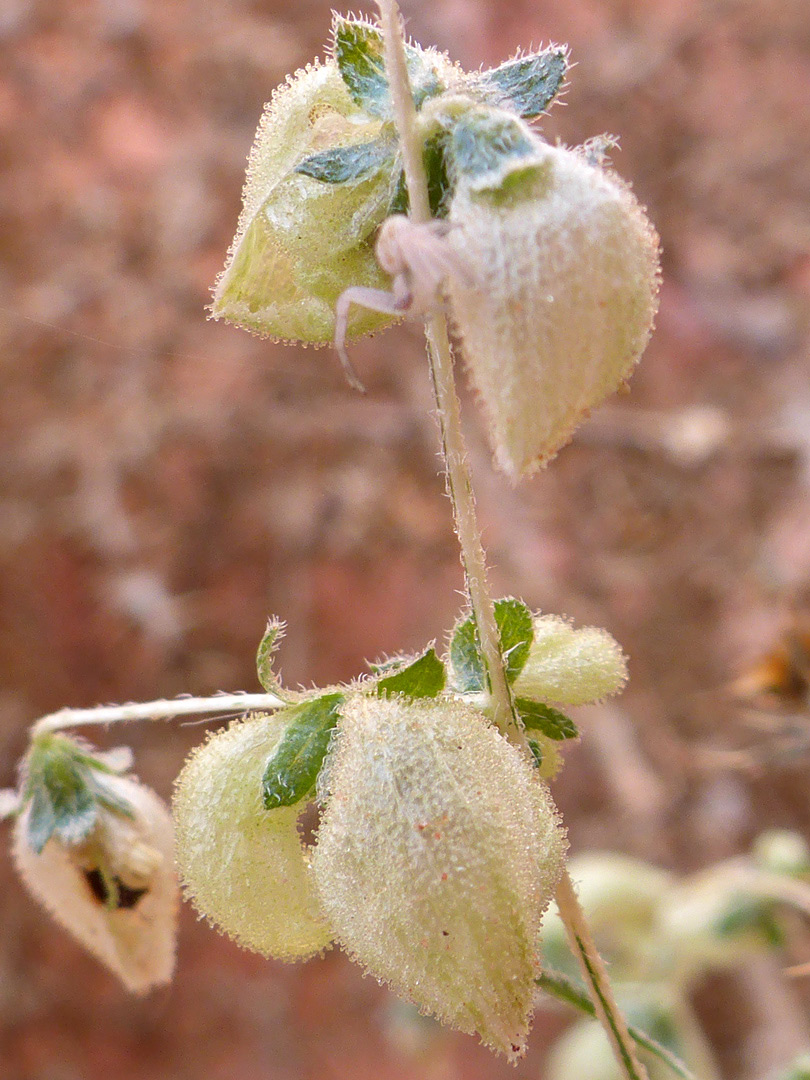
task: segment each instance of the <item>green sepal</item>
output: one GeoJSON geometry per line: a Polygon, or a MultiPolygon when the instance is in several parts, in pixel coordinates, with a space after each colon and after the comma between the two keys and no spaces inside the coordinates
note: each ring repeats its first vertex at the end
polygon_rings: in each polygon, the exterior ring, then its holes
{"type": "Polygon", "coordinates": [[[375,687],[376,694],[381,697],[386,697],[399,694],[412,698],[435,698],[446,686],[446,673],[443,663],[436,653],[435,649],[431,647],[410,663],[379,681],[375,687]]]}
{"type": "Polygon", "coordinates": [[[379,138],[366,142],[331,148],[306,158],[294,167],[294,172],[302,174],[323,182],[339,184],[362,178],[376,172],[385,166],[392,167],[395,151],[392,141],[387,138],[379,138]]]}
{"type": "Polygon", "coordinates": [[[506,193],[528,176],[533,176],[548,165],[538,159],[539,139],[527,125],[514,115],[501,109],[479,106],[468,110],[454,122],[448,142],[449,167],[455,181],[465,179],[473,190],[506,193]]]}
{"type": "Polygon", "coordinates": [[[548,705],[525,698],[516,698],[515,705],[518,713],[526,729],[539,731],[552,740],[560,741],[579,737],[577,725],[570,718],[560,711],[548,705]]]}
{"type": "Polygon", "coordinates": [[[543,113],[561,88],[568,66],[566,49],[557,46],[553,46],[540,52],[514,58],[493,69],[485,71],[472,77],[466,88],[468,92],[494,106],[515,112],[523,118],[533,118],[543,113]]]}
{"type": "Polygon", "coordinates": [[[256,660],[258,680],[260,684],[267,693],[275,693],[279,691],[280,684],[273,667],[273,658],[285,633],[285,622],[273,617],[268,620],[266,629],[258,647],[256,660]]]}
{"type": "Polygon", "coordinates": [[[61,736],[47,735],[34,740],[27,763],[27,776],[23,792],[23,800],[30,803],[26,832],[28,843],[35,854],[40,854],[48,841],[54,835],[66,845],[80,844],[93,829],[97,821],[99,806],[132,817],[132,810],[128,803],[111,791],[97,773],[112,773],[112,769],[70,739],[61,736]]]}
{"type": "MultiPolygon", "coordinates": [[[[336,15],[333,24],[333,54],[345,84],[355,102],[369,114],[383,118],[390,118],[392,114],[389,86],[385,70],[383,35],[379,28],[365,21],[336,15]]],[[[419,110],[425,101],[440,94],[445,88],[431,60],[430,53],[413,46],[405,45],[406,61],[415,106],[419,110]]]]}
{"type": "Polygon", "coordinates": [[[314,789],[335,726],[339,717],[339,709],[345,697],[340,692],[312,699],[292,707],[283,714],[289,717],[289,725],[280,743],[266,765],[262,780],[263,804],[269,810],[296,804],[314,789]]]}
{"type": "MultiPolygon", "coordinates": [[[[533,639],[533,622],[531,612],[525,603],[514,598],[503,598],[495,602],[495,618],[499,633],[501,650],[508,682],[513,683],[525,665],[533,639]]],[[[486,687],[485,668],[474,618],[472,614],[456,625],[450,644],[450,658],[456,687],[463,693],[483,691],[486,687]]]]}

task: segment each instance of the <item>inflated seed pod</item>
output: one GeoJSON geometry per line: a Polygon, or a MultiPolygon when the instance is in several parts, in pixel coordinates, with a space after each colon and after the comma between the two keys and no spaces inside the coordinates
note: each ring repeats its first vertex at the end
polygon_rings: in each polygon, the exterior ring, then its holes
{"type": "Polygon", "coordinates": [[[246,948],[283,960],[293,960],[317,954],[332,940],[318,906],[306,854],[298,830],[298,819],[305,804],[266,810],[262,801],[262,778],[267,763],[285,733],[288,721],[283,712],[236,723],[217,733],[191,754],[178,778],[173,805],[177,836],[177,861],[183,883],[197,910],[219,929],[246,948]]]}
{"type": "Polygon", "coordinates": [[[550,795],[527,757],[509,743],[475,711],[460,703],[357,696],[346,701],[323,778],[327,803],[312,861],[321,902],[342,946],[371,973],[426,1012],[463,1031],[478,1034],[485,1044],[515,1058],[525,1047],[534,990],[540,922],[563,867],[566,840],[550,795]]]}
{"type": "Polygon", "coordinates": [[[128,809],[126,815],[101,806],[92,830],[76,843],[68,843],[53,834],[38,854],[31,847],[28,825],[31,805],[16,820],[13,841],[13,861],[26,886],[60,924],[121,980],[129,990],[139,994],[170,981],[173,972],[179,891],[173,865],[173,827],[168,809],[155,793],[132,778],[104,774],[104,793],[128,809]]]}
{"type": "Polygon", "coordinates": [[[446,286],[469,373],[487,411],[496,461],[514,479],[533,473],[562,447],[588,412],[626,380],[647,344],[657,305],[658,277],[658,237],[626,184],[574,151],[537,141],[532,167],[524,161],[495,188],[462,176],[450,205],[451,231],[448,238],[468,272],[449,276],[446,286]]]}
{"type": "Polygon", "coordinates": [[[576,628],[565,619],[555,615],[540,615],[533,620],[534,636],[527,659],[515,683],[515,694],[535,700],[575,706],[597,701],[620,691],[627,680],[627,661],[619,645],[606,630],[594,627],[576,628]]]}
{"type": "MultiPolygon", "coordinates": [[[[333,147],[367,143],[380,135],[381,122],[363,112],[351,97],[336,63],[331,60],[297,72],[276,90],[262,118],[249,160],[241,214],[225,268],[214,287],[212,315],[273,339],[321,343],[332,341],[335,301],[349,283],[386,289],[388,280],[374,259],[372,235],[389,210],[397,171],[383,168],[346,183],[327,183],[294,170],[306,158],[333,147]]],[[[352,337],[393,321],[391,317],[355,307],[348,330],[352,337]]]]}

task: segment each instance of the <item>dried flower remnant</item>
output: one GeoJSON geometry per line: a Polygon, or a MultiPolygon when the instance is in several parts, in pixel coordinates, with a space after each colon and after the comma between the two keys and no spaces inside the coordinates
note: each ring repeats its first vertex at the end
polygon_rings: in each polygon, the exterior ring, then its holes
{"type": "Polygon", "coordinates": [[[321,902],[342,946],[369,971],[425,1011],[468,1033],[478,1033],[484,1043],[514,1058],[524,1051],[533,999],[540,921],[562,871],[566,840],[550,795],[528,759],[473,710],[457,701],[411,701],[400,697],[381,699],[357,695],[347,700],[322,782],[327,802],[312,862],[321,902]]]}
{"type": "MultiPolygon", "coordinates": [[[[179,891],[173,867],[173,825],[167,808],[153,791],[132,779],[103,770],[103,756],[91,757],[82,745],[61,737],[50,740],[55,746],[50,761],[65,777],[77,760],[98,763],[72,773],[83,781],[90,776],[89,792],[72,785],[76,798],[60,803],[58,791],[51,784],[51,801],[40,782],[14,824],[13,861],[28,889],[52,916],[132,991],[139,994],[170,981],[173,972],[179,891]],[[55,811],[55,827],[44,840],[42,803],[55,811]]],[[[36,742],[28,763],[36,768],[36,742]]]]}
{"type": "Polygon", "coordinates": [[[197,909],[223,932],[248,949],[283,960],[306,958],[323,950],[333,938],[318,907],[306,855],[298,830],[298,820],[306,802],[267,810],[262,801],[262,778],[267,762],[282,741],[290,721],[285,710],[273,715],[259,715],[218,732],[192,753],[177,780],[173,804],[177,833],[177,862],[185,888],[197,909]]]}

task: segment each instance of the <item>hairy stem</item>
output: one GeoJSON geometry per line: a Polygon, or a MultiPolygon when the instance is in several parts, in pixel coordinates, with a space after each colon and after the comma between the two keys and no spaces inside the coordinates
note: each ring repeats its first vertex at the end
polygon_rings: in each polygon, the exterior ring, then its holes
{"type": "Polygon", "coordinates": [[[596,1014],[609,1038],[614,1054],[625,1076],[632,1080],[647,1080],[647,1072],[637,1057],[635,1045],[628,1030],[626,1022],[617,1005],[605,967],[594,943],[584,914],[567,871],[565,871],[558,887],[555,899],[568,937],[569,945],[579,964],[582,975],[589,989],[596,1014]]]}
{"type": "MultiPolygon", "coordinates": [[[[525,735],[517,719],[505,671],[493,600],[488,588],[486,560],[476,513],[474,494],[460,420],[446,317],[442,310],[428,319],[426,326],[429,359],[440,424],[448,490],[452,503],[470,603],[476,620],[483,658],[488,671],[494,720],[505,735],[517,744],[525,744],[525,735]]],[[[405,59],[405,43],[396,0],[378,0],[384,39],[386,68],[396,124],[401,146],[412,221],[423,225],[430,220],[428,189],[415,110],[405,59]]],[[[558,888],[557,900],[560,913],[593,995],[596,1013],[606,1030],[619,1063],[628,1080],[647,1080],[646,1072],[638,1060],[624,1020],[617,1008],[604,966],[598,954],[567,874],[558,888]]]]}
{"type": "Polygon", "coordinates": [[[282,708],[287,703],[273,694],[232,693],[206,697],[190,697],[171,700],[163,699],[150,702],[103,706],[89,709],[72,709],[66,708],[40,718],[31,729],[32,736],[78,726],[103,724],[139,720],[167,720],[183,716],[216,715],[232,713],[239,714],[253,710],[282,708]]]}
{"type": "MultiPolygon", "coordinates": [[[[521,726],[517,721],[503,662],[493,600],[488,587],[486,561],[477,518],[471,478],[461,426],[459,404],[454,381],[452,359],[446,316],[440,311],[427,321],[426,328],[431,375],[437,404],[448,490],[452,504],[470,603],[476,622],[483,657],[488,671],[494,720],[502,732],[519,745],[525,741],[521,726]]],[[[400,141],[412,220],[419,225],[431,220],[427,182],[416,116],[405,59],[404,41],[399,13],[395,0],[378,0],[385,46],[385,61],[395,119],[400,141]]]]}

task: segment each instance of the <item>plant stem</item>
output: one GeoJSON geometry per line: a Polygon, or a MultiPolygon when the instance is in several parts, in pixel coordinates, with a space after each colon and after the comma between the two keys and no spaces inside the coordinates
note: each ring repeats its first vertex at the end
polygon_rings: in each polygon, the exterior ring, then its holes
{"type": "MultiPolygon", "coordinates": [[[[486,560],[476,514],[474,494],[461,425],[446,317],[443,310],[427,319],[426,330],[431,373],[439,418],[448,489],[452,504],[470,603],[476,621],[483,658],[488,671],[493,718],[503,733],[518,745],[525,745],[525,735],[516,717],[501,650],[493,599],[488,589],[486,560]]],[[[416,113],[406,66],[404,37],[396,0],[377,0],[381,15],[387,76],[402,154],[412,222],[425,225],[431,219],[426,176],[416,113]]],[[[625,1022],[618,1009],[605,970],[568,877],[564,874],[557,893],[558,908],[593,995],[594,1008],[608,1035],[620,1066],[629,1080],[647,1080],[647,1073],[639,1062],[625,1022]]]]}
{"type": "Polygon", "coordinates": [[[639,1060],[625,1020],[617,1005],[605,967],[593,941],[584,913],[575,892],[568,872],[564,871],[555,897],[561,918],[565,927],[571,949],[578,961],[584,980],[589,989],[596,1014],[609,1039],[615,1056],[625,1075],[631,1080],[647,1080],[647,1072],[639,1060]]]}
{"type": "MultiPolygon", "coordinates": [[[[525,740],[522,729],[516,720],[511,692],[506,678],[493,600],[488,588],[486,561],[476,514],[474,494],[460,420],[460,409],[454,381],[451,351],[445,313],[441,311],[427,319],[426,328],[431,375],[438,411],[448,491],[452,504],[469,599],[476,622],[482,653],[489,677],[493,719],[502,732],[514,742],[523,746],[525,740]]],[[[414,104],[407,71],[402,26],[395,0],[378,0],[384,39],[386,69],[400,143],[409,198],[411,221],[425,225],[431,218],[427,184],[414,104]]]]}
{"type": "Polygon", "coordinates": [[[263,693],[259,694],[234,693],[205,697],[191,697],[172,700],[163,699],[150,702],[104,706],[87,709],[64,709],[40,718],[32,727],[31,734],[35,735],[77,726],[103,724],[136,720],[163,720],[192,715],[239,713],[255,710],[280,708],[287,704],[275,695],[263,693]]]}
{"type": "MultiPolygon", "coordinates": [[[[596,1019],[596,1010],[594,1004],[584,991],[567,977],[556,972],[546,971],[537,978],[537,985],[548,994],[576,1008],[588,1016],[596,1019]]],[[[682,1080],[697,1080],[691,1070],[674,1054],[655,1040],[651,1038],[638,1028],[628,1024],[628,1031],[631,1037],[638,1046],[659,1058],[682,1080]]]]}

